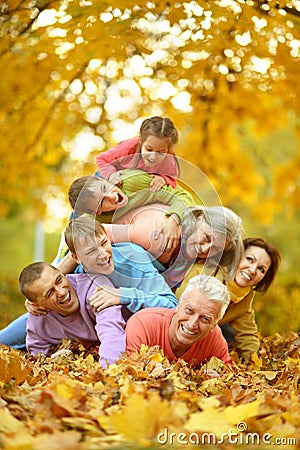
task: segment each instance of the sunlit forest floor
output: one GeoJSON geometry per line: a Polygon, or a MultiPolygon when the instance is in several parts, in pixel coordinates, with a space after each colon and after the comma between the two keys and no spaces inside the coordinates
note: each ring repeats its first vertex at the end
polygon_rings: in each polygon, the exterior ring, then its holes
{"type": "Polygon", "coordinates": [[[70,351],[54,360],[41,356],[31,357],[26,354],[4,347],[0,348],[0,381],[1,385],[0,432],[0,447],[6,449],[50,450],[63,449],[78,450],[156,448],[207,448],[218,449],[245,448],[258,449],[283,447],[287,449],[300,448],[300,403],[299,388],[300,366],[300,339],[297,333],[290,332],[283,336],[278,334],[264,338],[259,353],[247,366],[240,364],[235,351],[231,353],[235,363],[234,368],[222,367],[222,363],[214,358],[200,368],[194,369],[182,361],[170,364],[156,348],[141,350],[141,354],[122,359],[104,371],[97,362],[97,349],[88,352],[78,343],[64,342],[62,348],[70,351]],[[205,371],[212,367],[220,373],[219,378],[208,378],[205,371]]]}

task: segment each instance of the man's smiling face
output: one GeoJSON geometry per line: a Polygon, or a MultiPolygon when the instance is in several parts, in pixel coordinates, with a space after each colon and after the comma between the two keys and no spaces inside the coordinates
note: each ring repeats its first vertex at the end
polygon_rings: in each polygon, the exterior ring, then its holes
{"type": "Polygon", "coordinates": [[[37,303],[38,305],[52,310],[63,316],[68,316],[79,309],[79,301],[76,293],[66,277],[59,271],[54,268],[46,266],[44,269],[39,278],[32,283],[28,288],[28,299],[33,302],[37,303]]]}
{"type": "Polygon", "coordinates": [[[172,349],[175,355],[179,358],[194,343],[204,338],[215,326],[219,317],[221,307],[220,303],[208,299],[205,293],[195,288],[187,293],[185,297],[180,302],[172,319],[169,330],[169,338],[172,349]]]}

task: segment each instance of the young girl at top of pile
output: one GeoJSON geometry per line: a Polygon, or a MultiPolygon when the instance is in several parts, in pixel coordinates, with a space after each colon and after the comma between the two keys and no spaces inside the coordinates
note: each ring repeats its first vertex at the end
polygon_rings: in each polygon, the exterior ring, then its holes
{"type": "Polygon", "coordinates": [[[139,136],[131,139],[124,140],[111,149],[101,153],[96,159],[97,164],[100,176],[108,180],[117,185],[122,185],[121,177],[123,169],[140,169],[147,172],[152,178],[150,186],[150,191],[157,191],[166,185],[176,188],[176,179],[179,175],[179,165],[174,152],[174,147],[178,141],[178,132],[173,123],[169,118],[164,118],[157,115],[143,121],[140,128],[139,136]]]}

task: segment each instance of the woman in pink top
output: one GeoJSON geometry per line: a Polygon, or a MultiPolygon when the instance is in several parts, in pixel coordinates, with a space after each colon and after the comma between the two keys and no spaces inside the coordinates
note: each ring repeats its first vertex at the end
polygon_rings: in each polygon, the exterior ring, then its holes
{"type": "Polygon", "coordinates": [[[173,123],[169,118],[164,118],[155,116],[143,121],[140,128],[139,137],[122,141],[110,150],[103,152],[95,159],[101,176],[114,184],[121,185],[122,183],[121,177],[123,169],[140,169],[149,173],[153,179],[150,186],[151,190],[156,191],[160,189],[164,184],[176,188],[176,180],[179,174],[179,167],[178,162],[174,153],[174,147],[178,140],[178,132],[173,123]]]}
{"type": "Polygon", "coordinates": [[[153,263],[164,276],[170,287],[175,288],[179,286],[187,272],[196,261],[205,264],[207,268],[220,266],[229,277],[233,277],[240,259],[243,253],[243,233],[242,222],[239,216],[229,209],[221,206],[209,207],[199,206],[187,207],[184,219],[178,227],[179,245],[174,251],[164,251],[164,236],[157,233],[166,211],[166,206],[159,204],[153,204],[134,209],[125,214],[113,224],[104,224],[105,229],[112,242],[131,241],[143,247],[153,255],[154,259],[153,263]],[[157,264],[156,259],[161,265],[157,264]]]}

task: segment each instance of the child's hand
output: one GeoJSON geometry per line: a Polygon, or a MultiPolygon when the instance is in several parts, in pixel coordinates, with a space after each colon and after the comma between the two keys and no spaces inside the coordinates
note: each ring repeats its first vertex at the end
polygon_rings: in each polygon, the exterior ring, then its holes
{"type": "Polygon", "coordinates": [[[121,176],[123,172],[122,171],[118,171],[111,174],[109,178],[109,181],[115,185],[120,186],[122,186],[122,180],[121,176]]]}
{"type": "Polygon", "coordinates": [[[163,244],[164,248],[160,248],[161,251],[172,252],[177,248],[179,244],[178,229],[178,224],[175,218],[172,215],[167,218],[166,217],[164,221],[158,229],[157,232],[154,236],[157,240],[161,232],[164,236],[163,244]]]}
{"type": "Polygon", "coordinates": [[[99,312],[106,308],[110,306],[120,305],[120,289],[113,288],[106,286],[102,287],[97,287],[92,295],[89,299],[89,303],[93,308],[95,312],[99,312]]]}
{"type": "Polygon", "coordinates": [[[161,189],[166,183],[163,177],[156,175],[151,175],[149,176],[153,179],[152,180],[150,184],[150,191],[155,192],[161,189]]]}
{"type": "Polygon", "coordinates": [[[50,313],[51,309],[42,307],[26,299],[25,302],[25,306],[29,313],[39,316],[40,315],[46,315],[49,311],[50,313]]]}

